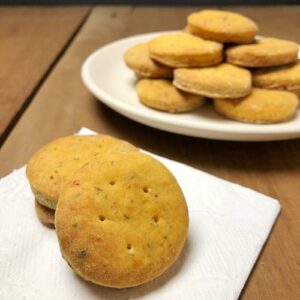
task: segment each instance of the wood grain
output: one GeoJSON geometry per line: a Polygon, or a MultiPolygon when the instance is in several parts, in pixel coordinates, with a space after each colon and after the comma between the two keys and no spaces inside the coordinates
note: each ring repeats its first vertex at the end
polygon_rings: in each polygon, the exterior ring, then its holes
{"type": "MultiPolygon", "coordinates": [[[[300,198],[299,194],[300,170],[300,140],[262,143],[246,143],[214,141],[171,134],[150,128],[124,118],[101,104],[86,90],[81,81],[80,70],[83,61],[92,51],[110,41],[133,34],[161,30],[183,28],[185,16],[194,9],[188,8],[160,8],[143,7],[139,8],[121,7],[100,7],[94,9],[92,14],[66,53],[35,97],[32,103],[12,132],[0,152],[0,176],[7,174],[13,169],[24,164],[33,152],[44,144],[59,136],[75,133],[83,125],[100,132],[110,134],[127,140],[145,149],[184,163],[231,181],[238,183],[279,199],[282,205],[282,212],[264,249],[247,283],[240,299],[262,299],[266,300],[283,299],[295,300],[300,298],[300,198]]],[[[288,7],[253,7],[231,8],[251,17],[259,23],[261,34],[296,40],[299,36],[300,20],[300,6],[288,7]]]]}
{"type": "Polygon", "coordinates": [[[62,8],[48,7],[44,8],[38,7],[0,7],[0,80],[1,84],[0,91],[0,145],[5,137],[5,132],[11,126],[18,114],[30,100],[30,96],[41,80],[51,65],[55,60],[68,42],[89,11],[88,7],[60,7],[62,8]]]}

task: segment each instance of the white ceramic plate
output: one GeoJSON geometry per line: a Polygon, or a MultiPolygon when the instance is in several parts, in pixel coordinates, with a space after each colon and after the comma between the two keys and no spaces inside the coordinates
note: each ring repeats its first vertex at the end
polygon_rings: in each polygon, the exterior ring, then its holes
{"type": "Polygon", "coordinates": [[[85,84],[90,91],[102,102],[119,113],[129,118],[152,127],[171,132],[192,136],[223,140],[248,141],[261,141],[280,140],[296,138],[300,138],[300,119],[299,112],[294,119],[284,123],[265,125],[247,124],[226,119],[214,112],[212,106],[208,104],[194,112],[178,114],[173,114],[157,111],[144,106],[139,101],[134,87],[136,80],[134,73],[127,68],[123,60],[123,55],[126,50],[135,44],[148,41],[158,35],[167,32],[158,32],[134,36],[116,41],[105,46],[97,50],[86,59],[82,68],[82,77],[85,84]]]}

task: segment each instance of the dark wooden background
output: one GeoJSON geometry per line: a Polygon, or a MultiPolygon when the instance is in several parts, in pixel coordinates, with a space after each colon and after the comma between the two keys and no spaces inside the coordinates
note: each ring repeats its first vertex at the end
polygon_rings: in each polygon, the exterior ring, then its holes
{"type": "Polygon", "coordinates": [[[229,5],[262,5],[295,4],[300,4],[300,0],[245,0],[247,1],[239,0],[184,0],[186,1],[178,0],[130,0],[132,1],[124,0],[0,0],[0,5],[66,5],[70,4],[83,5],[93,4],[116,5],[120,5],[124,4],[131,5],[165,5],[184,6],[211,5],[220,5],[224,6],[229,5]]]}

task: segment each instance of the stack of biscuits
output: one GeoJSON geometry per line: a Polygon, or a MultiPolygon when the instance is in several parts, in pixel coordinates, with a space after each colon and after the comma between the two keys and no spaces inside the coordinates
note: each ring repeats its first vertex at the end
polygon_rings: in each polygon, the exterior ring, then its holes
{"type": "Polygon", "coordinates": [[[74,271],[85,280],[104,286],[119,288],[125,288],[140,285],[157,277],[173,264],[182,250],[188,230],[188,213],[185,198],[176,180],[167,168],[154,158],[141,152],[134,146],[124,141],[106,135],[95,135],[91,136],[69,136],[57,139],[43,147],[32,156],[27,165],[26,174],[35,198],[36,213],[44,225],[55,227],[62,255],[74,271]]]}
{"type": "Polygon", "coordinates": [[[233,12],[214,10],[203,10],[189,15],[187,19],[187,25],[181,33],[165,34],[155,38],[146,43],[136,45],[126,51],[123,58],[128,67],[134,71],[139,80],[136,85],[137,94],[141,102],[151,108],[173,113],[190,111],[202,106],[206,98],[213,99],[214,107],[216,111],[224,116],[238,121],[254,123],[274,123],[289,120],[296,114],[300,92],[300,64],[298,60],[299,45],[293,42],[274,38],[256,38],[258,27],[253,21],[246,17],[233,12]]]}

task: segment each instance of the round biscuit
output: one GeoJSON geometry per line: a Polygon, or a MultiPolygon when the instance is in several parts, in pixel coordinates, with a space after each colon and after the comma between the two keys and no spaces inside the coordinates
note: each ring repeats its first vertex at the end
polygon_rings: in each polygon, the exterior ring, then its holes
{"type": "Polygon", "coordinates": [[[37,201],[41,204],[52,209],[56,208],[59,195],[67,178],[78,168],[93,156],[98,157],[109,151],[137,151],[137,148],[126,142],[109,136],[101,135],[91,135],[89,136],[69,136],[60,138],[46,145],[37,151],[30,159],[26,168],[26,175],[30,183],[34,195],[37,201]]]}
{"type": "Polygon", "coordinates": [[[173,70],[172,69],[158,63],[150,58],[149,50],[147,43],[142,43],[132,47],[125,52],[124,56],[124,60],[127,66],[135,72],[138,77],[143,78],[172,78],[173,74],[173,70]]]}
{"type": "Polygon", "coordinates": [[[35,200],[35,210],[39,220],[44,225],[51,228],[54,228],[54,222],[55,214],[55,210],[49,208],[45,206],[40,204],[39,202],[35,200]]]}
{"type": "Polygon", "coordinates": [[[253,77],[253,82],[254,86],[263,88],[272,89],[280,89],[298,93],[300,89],[300,63],[299,59],[296,63],[288,65],[278,67],[266,68],[257,69],[252,71],[253,77]]]}
{"type": "Polygon", "coordinates": [[[183,247],[186,238],[188,227],[188,213],[184,196],[175,178],[165,166],[151,156],[138,152],[108,155],[101,160],[92,160],[78,171],[60,195],[55,217],[56,230],[62,255],[75,272],[84,279],[103,286],[122,288],[136,286],[152,280],[164,272],[178,257],[183,247]]]}
{"type": "Polygon", "coordinates": [[[174,71],[174,79],[173,84],[179,89],[188,92],[209,97],[236,98],[242,97],[248,95],[251,91],[252,85],[251,74],[248,70],[226,63],[222,63],[216,66],[201,68],[179,68],[174,71]]]}
{"type": "Polygon", "coordinates": [[[223,45],[213,41],[209,41],[184,33],[179,34],[170,34],[162,35],[150,41],[149,45],[150,57],[155,60],[165,65],[176,68],[181,67],[197,67],[214,65],[222,61],[223,57],[223,45]]]}
{"type": "Polygon", "coordinates": [[[250,19],[242,15],[235,13],[227,11],[215,10],[204,10],[192,13],[188,17],[188,29],[190,33],[201,37],[206,39],[211,40],[217,41],[223,43],[248,43],[253,41],[256,33],[258,29],[257,25],[250,19]]]}
{"type": "Polygon", "coordinates": [[[142,79],[137,83],[136,88],[140,101],[147,106],[155,109],[173,113],[184,112],[193,110],[203,105],[206,100],[201,96],[180,91],[173,85],[171,81],[167,80],[159,79],[142,79]]]}
{"type": "Polygon", "coordinates": [[[243,98],[237,99],[214,99],[214,109],[221,114],[226,117],[239,121],[252,123],[264,124],[282,122],[290,119],[295,115],[298,104],[298,100],[296,95],[290,92],[255,88],[251,91],[251,94],[243,98]]]}
{"type": "Polygon", "coordinates": [[[257,40],[256,43],[247,45],[240,45],[228,47],[226,51],[226,60],[230,63],[246,67],[268,67],[282,65],[294,62],[297,60],[299,48],[299,45],[293,42],[279,39],[271,38],[262,38],[264,39],[257,40]]]}

